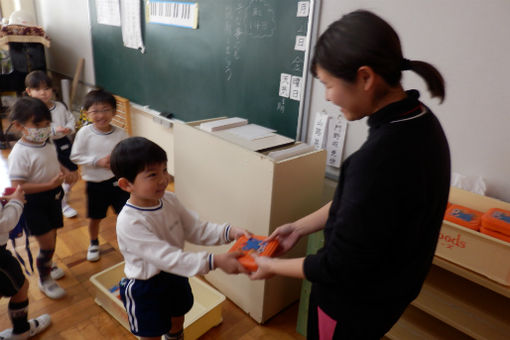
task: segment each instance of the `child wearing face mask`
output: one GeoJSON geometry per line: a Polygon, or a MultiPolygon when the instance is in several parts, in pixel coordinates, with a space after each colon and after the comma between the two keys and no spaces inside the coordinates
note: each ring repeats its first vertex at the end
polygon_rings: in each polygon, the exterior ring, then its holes
{"type": "MultiPolygon", "coordinates": [[[[37,70],[29,73],[25,79],[26,93],[30,96],[42,100],[46,105],[50,111],[52,119],[51,126],[51,138],[57,150],[58,161],[70,171],[70,181],[65,181],[62,186],[64,191],[64,196],[62,202],[62,212],[65,218],[70,218],[77,216],[77,211],[71,207],[68,203],[71,188],[78,179],[78,166],[69,159],[71,151],[72,143],[69,137],[75,132],[75,119],[73,115],[63,103],[53,100],[54,95],[52,85],[52,80],[45,71],[37,70]]],[[[53,278],[57,279],[63,276],[63,272],[58,276],[53,278]]]]}
{"type": "Polygon", "coordinates": [[[18,184],[25,193],[26,202],[23,212],[29,233],[36,238],[40,249],[36,263],[39,274],[39,288],[44,294],[53,299],[64,297],[65,291],[54,280],[52,276],[53,258],[56,242],[56,230],[63,227],[63,218],[61,204],[63,196],[62,183],[70,173],[68,169],[59,164],[55,146],[48,141],[51,134],[51,114],[46,104],[37,98],[27,97],[22,97],[12,106],[9,118],[15,128],[22,133],[22,137],[14,146],[8,157],[8,166],[10,181],[15,188],[18,184]]]}

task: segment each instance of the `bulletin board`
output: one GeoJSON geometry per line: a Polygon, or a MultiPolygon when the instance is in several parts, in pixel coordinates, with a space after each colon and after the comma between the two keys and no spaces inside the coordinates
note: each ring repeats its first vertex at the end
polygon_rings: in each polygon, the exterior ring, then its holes
{"type": "Polygon", "coordinates": [[[147,105],[158,111],[173,113],[175,118],[185,121],[192,121],[222,116],[247,118],[249,122],[272,128],[278,133],[296,139],[301,102],[305,88],[302,82],[299,99],[292,99],[288,89],[282,88],[282,75],[301,77],[307,73],[306,66],[307,52],[296,48],[297,36],[308,37],[313,8],[309,1],[285,0],[202,0],[191,2],[198,4],[198,28],[194,29],[151,23],[146,18],[147,2],[142,0],[142,35],[145,47],[145,53],[123,46],[121,27],[97,23],[95,0],[89,0],[92,39],[96,84],[141,105],[147,105]],[[299,7],[307,4],[311,12],[306,16],[298,16],[299,7]]]}

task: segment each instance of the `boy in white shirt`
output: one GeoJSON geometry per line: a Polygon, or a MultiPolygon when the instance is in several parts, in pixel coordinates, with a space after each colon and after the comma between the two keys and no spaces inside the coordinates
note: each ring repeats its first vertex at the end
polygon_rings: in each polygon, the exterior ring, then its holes
{"type": "Polygon", "coordinates": [[[127,133],[122,129],[110,124],[116,112],[116,100],[112,94],[103,90],[91,90],[84,99],[84,108],[87,112],[88,117],[92,120],[92,124],[82,127],[77,133],[72,149],[70,159],[75,163],[80,165],[81,175],[86,182],[87,200],[87,213],[89,220],[89,229],[90,243],[87,253],[87,261],[97,261],[101,258],[98,238],[100,222],[105,217],[110,204],[118,215],[129,195],[118,187],[117,181],[110,168],[110,153],[116,144],[127,137],[127,133]]]}
{"type": "Polygon", "coordinates": [[[122,189],[130,193],[130,197],[117,219],[117,237],[119,248],[125,259],[125,272],[127,279],[122,280],[120,286],[121,296],[127,311],[132,333],[144,339],[159,339],[163,335],[168,339],[183,339],[183,325],[185,313],[189,311],[193,304],[193,296],[187,278],[199,274],[205,274],[217,267],[228,273],[247,273],[245,268],[237,260],[241,252],[218,254],[203,252],[188,252],[183,250],[185,241],[202,245],[219,245],[228,243],[242,236],[251,236],[247,231],[225,224],[216,224],[200,220],[196,214],[186,209],[178,200],[174,193],[165,191],[171,177],[167,171],[167,157],[165,151],[156,144],[142,137],[131,137],[119,143],[112,152],[111,167],[118,179],[119,185],[122,189]]]}

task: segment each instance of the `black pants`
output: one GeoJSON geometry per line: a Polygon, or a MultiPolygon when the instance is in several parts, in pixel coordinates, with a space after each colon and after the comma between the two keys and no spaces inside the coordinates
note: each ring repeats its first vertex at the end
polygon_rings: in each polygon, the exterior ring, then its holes
{"type": "MultiPolygon", "coordinates": [[[[398,320],[411,301],[392,301],[386,304],[380,303],[354,303],[350,302],[336,308],[340,311],[337,316],[329,315],[338,322],[337,323],[333,337],[334,340],[364,340],[381,339],[392,327],[398,320]]],[[[313,287],[310,297],[308,313],[307,336],[307,340],[319,340],[318,315],[318,303],[313,287]]]]}

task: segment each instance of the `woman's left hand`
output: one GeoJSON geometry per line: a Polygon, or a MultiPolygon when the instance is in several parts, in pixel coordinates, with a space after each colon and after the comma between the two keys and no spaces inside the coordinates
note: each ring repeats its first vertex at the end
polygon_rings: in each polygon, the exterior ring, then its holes
{"type": "Polygon", "coordinates": [[[258,270],[254,272],[249,275],[250,279],[254,280],[267,279],[273,277],[274,275],[271,270],[271,264],[275,260],[271,258],[266,256],[259,256],[255,254],[251,254],[258,266],[258,270]]]}

